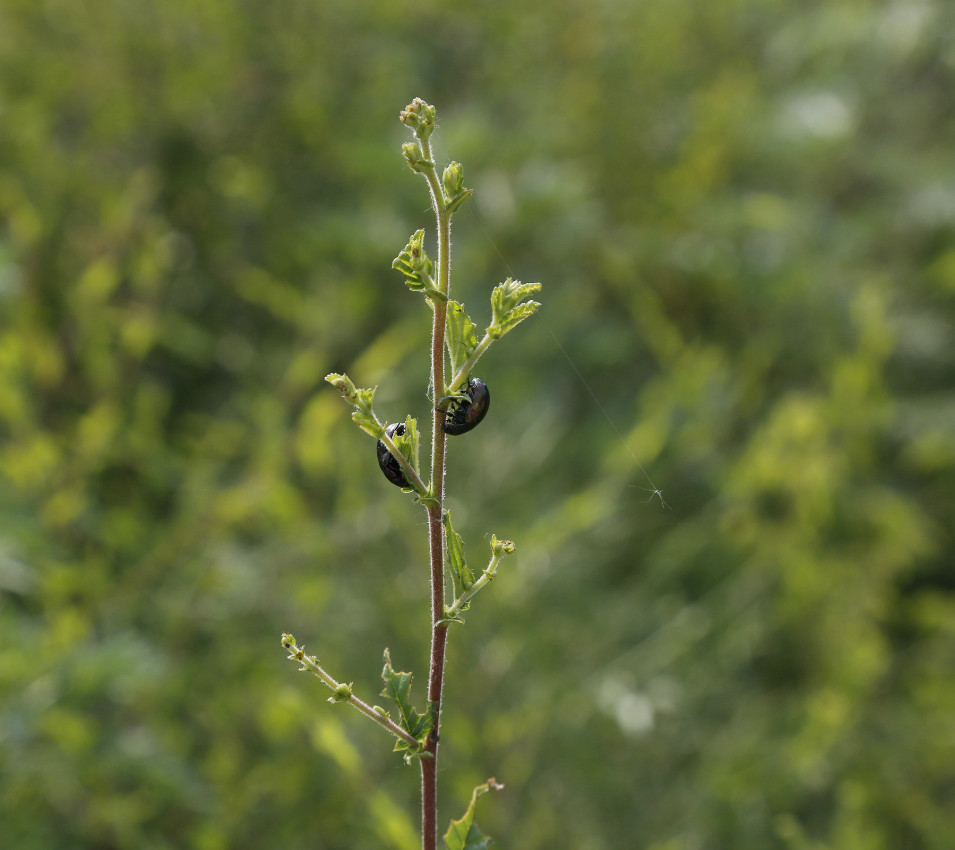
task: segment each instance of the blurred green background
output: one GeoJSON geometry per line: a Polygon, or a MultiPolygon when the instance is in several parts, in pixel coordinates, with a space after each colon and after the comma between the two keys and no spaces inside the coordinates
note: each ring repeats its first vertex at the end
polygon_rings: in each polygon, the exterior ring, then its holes
{"type": "Polygon", "coordinates": [[[391,753],[388,735],[340,706],[284,657],[278,635],[288,629],[335,674],[375,701],[383,647],[424,686],[428,633],[425,516],[380,475],[372,447],[323,375],[346,370],[360,386],[376,385],[382,417],[426,416],[428,312],[389,265],[415,228],[433,229],[424,184],[402,162],[399,110],[416,95],[439,107],[438,159],[459,159],[476,197],[455,219],[454,289],[482,328],[490,287],[508,275],[544,283],[542,311],[490,351],[480,370],[495,399],[481,429],[450,444],[449,502],[473,564],[484,564],[490,531],[520,547],[451,638],[442,745],[440,824],[461,813],[473,785],[495,775],[508,788],[479,804],[478,821],[505,848],[700,850],[951,850],[955,845],[955,43],[955,7],[940,0],[569,0],[560,3],[423,0],[0,0],[0,842],[11,849],[415,848],[419,776],[391,753]],[[660,506],[640,463],[672,508],[660,506]]]}

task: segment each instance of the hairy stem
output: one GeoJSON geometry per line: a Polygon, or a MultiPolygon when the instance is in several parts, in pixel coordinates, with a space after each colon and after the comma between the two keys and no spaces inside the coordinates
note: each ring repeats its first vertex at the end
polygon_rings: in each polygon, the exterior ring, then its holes
{"type": "MultiPolygon", "coordinates": [[[[432,423],[432,466],[431,489],[435,501],[428,505],[431,578],[431,612],[432,632],[428,698],[434,709],[434,724],[426,748],[431,757],[420,759],[422,782],[422,850],[437,850],[437,762],[441,700],[444,674],[447,625],[440,623],[444,617],[444,578],[443,515],[446,435],[440,426],[444,421],[444,414],[435,408],[432,423]]],[[[446,300],[432,299],[434,317],[432,333],[431,360],[431,384],[436,399],[445,393],[445,361],[444,354],[448,296],[450,285],[450,220],[436,172],[433,167],[425,172],[436,217],[438,240],[438,275],[437,286],[446,300]]],[[[427,159],[434,161],[429,140],[424,151],[427,159]]]]}

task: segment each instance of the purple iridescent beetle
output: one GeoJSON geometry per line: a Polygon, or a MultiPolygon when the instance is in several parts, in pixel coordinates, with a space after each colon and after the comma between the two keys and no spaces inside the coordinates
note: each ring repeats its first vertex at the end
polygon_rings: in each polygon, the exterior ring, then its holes
{"type": "Polygon", "coordinates": [[[483,420],[489,408],[490,396],[487,385],[480,378],[471,378],[462,393],[467,399],[453,399],[445,413],[446,421],[440,426],[447,435],[458,435],[466,433],[474,428],[483,420]]]}
{"type": "MultiPolygon", "coordinates": [[[[399,462],[391,453],[383,441],[377,440],[377,457],[379,465],[386,478],[395,485],[404,488],[410,488],[399,462]]],[[[393,438],[396,434],[400,436],[405,433],[405,427],[403,423],[392,423],[386,427],[385,432],[389,438],[393,438]]]]}

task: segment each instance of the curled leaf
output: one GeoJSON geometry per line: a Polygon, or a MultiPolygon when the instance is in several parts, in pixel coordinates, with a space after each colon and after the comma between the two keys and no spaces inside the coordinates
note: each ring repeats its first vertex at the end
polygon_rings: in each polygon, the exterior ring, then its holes
{"type": "Polygon", "coordinates": [[[456,374],[478,346],[478,342],[475,324],[466,313],[462,304],[452,300],[448,302],[446,343],[450,357],[452,374],[456,374]]]}
{"type": "Polygon", "coordinates": [[[483,834],[474,821],[474,815],[477,799],[492,790],[501,790],[505,787],[492,777],[487,782],[475,787],[468,807],[463,817],[458,820],[452,820],[447,831],[443,837],[447,850],[487,850],[489,837],[483,834]]]}
{"type": "Polygon", "coordinates": [[[381,437],[384,428],[375,415],[373,409],[373,402],[376,388],[357,388],[346,374],[330,373],[324,379],[340,391],[344,399],[355,408],[352,414],[352,418],[361,429],[377,439],[381,437]]]}
{"type": "Polygon", "coordinates": [[[419,229],[410,238],[408,243],[393,261],[392,267],[404,275],[406,285],[413,291],[420,292],[431,298],[443,301],[447,300],[446,296],[435,286],[433,279],[434,266],[423,247],[425,229],[419,229]]]}
{"type": "Polygon", "coordinates": [[[448,557],[448,566],[451,572],[454,585],[455,596],[469,589],[474,583],[474,577],[465,560],[463,541],[461,537],[452,527],[450,515],[450,510],[444,512],[443,521],[445,532],[445,541],[448,557]]]}
{"type": "Polygon", "coordinates": [[[407,742],[399,738],[396,743],[395,751],[406,751],[405,760],[409,762],[415,756],[423,755],[425,742],[434,724],[434,709],[431,703],[424,714],[419,712],[410,704],[410,690],[413,678],[411,673],[394,671],[391,662],[389,650],[384,650],[384,667],[382,673],[382,678],[385,684],[380,694],[396,703],[398,710],[398,725],[418,741],[420,746],[414,750],[407,742]]]}

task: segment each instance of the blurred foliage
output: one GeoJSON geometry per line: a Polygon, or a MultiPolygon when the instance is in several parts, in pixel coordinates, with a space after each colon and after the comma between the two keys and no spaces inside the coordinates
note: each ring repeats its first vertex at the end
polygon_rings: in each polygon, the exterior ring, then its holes
{"type": "Polygon", "coordinates": [[[480,429],[450,446],[449,504],[474,558],[487,531],[516,540],[519,551],[451,636],[442,745],[441,830],[489,775],[507,786],[481,809],[481,826],[505,847],[676,850],[947,850],[955,845],[950,805],[955,784],[955,120],[955,13],[943,0],[749,0],[511,2],[0,0],[0,834],[9,848],[414,848],[418,782],[380,730],[337,705],[285,660],[278,636],[292,629],[334,675],[373,699],[383,647],[422,680],[427,666],[427,552],[422,514],[379,475],[372,447],[321,375],[346,369],[394,420],[426,414],[427,315],[389,264],[414,229],[430,225],[422,186],[401,160],[398,111],[416,94],[439,106],[438,157],[461,161],[475,198],[456,218],[455,293],[480,325],[491,286],[509,275],[544,282],[543,309],[481,363],[495,406],[480,429]]]}

